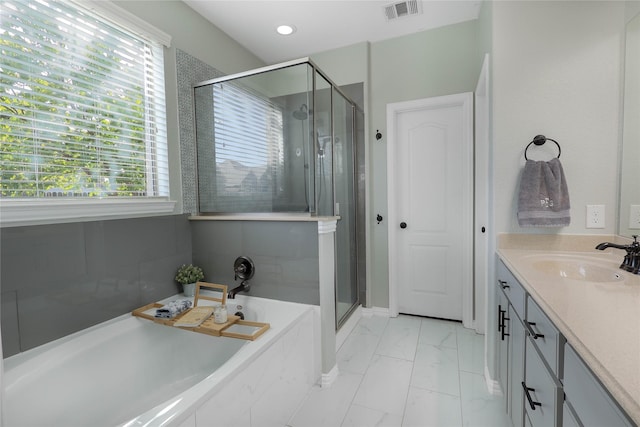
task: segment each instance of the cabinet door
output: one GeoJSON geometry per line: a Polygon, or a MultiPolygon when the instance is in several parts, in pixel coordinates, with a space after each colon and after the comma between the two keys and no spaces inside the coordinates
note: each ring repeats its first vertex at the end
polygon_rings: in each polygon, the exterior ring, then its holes
{"type": "Polygon", "coordinates": [[[501,389],[505,398],[505,412],[509,406],[508,379],[509,357],[509,304],[507,299],[501,290],[497,287],[496,292],[497,308],[497,316],[498,320],[497,325],[498,330],[497,335],[498,345],[497,343],[498,381],[501,389]]]}
{"type": "Polygon", "coordinates": [[[519,427],[523,426],[524,407],[523,406],[524,392],[521,384],[525,378],[524,366],[525,358],[525,328],[516,313],[512,310],[510,314],[509,359],[510,363],[508,376],[509,380],[509,403],[510,408],[509,413],[514,427],[519,427]]]}
{"type": "Polygon", "coordinates": [[[524,403],[525,409],[533,427],[548,427],[559,426],[559,413],[560,409],[559,398],[562,394],[562,390],[558,386],[555,379],[546,367],[530,339],[526,339],[525,370],[525,380],[522,384],[523,390],[525,396],[524,403]]]}

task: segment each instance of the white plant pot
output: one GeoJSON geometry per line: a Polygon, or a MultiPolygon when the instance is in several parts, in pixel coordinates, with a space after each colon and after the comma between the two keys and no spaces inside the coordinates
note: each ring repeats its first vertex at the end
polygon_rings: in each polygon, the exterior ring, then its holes
{"type": "Polygon", "coordinates": [[[195,294],[195,289],[196,283],[192,283],[188,284],[183,284],[183,293],[185,297],[193,297],[195,294]]]}

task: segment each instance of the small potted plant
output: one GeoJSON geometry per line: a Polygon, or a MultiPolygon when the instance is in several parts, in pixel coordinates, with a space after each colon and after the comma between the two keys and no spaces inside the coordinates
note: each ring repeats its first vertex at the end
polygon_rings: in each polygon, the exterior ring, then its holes
{"type": "Polygon", "coordinates": [[[191,264],[187,265],[183,264],[178,270],[176,275],[175,280],[183,286],[183,292],[185,296],[190,297],[194,296],[195,292],[195,287],[196,283],[204,278],[203,270],[199,267],[191,264]]]}

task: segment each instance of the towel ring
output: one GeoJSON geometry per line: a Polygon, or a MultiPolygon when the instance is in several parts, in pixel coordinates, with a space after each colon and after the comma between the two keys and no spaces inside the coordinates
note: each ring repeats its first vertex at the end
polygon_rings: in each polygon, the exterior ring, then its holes
{"type": "Polygon", "coordinates": [[[541,146],[542,145],[547,141],[551,141],[555,143],[558,149],[558,154],[557,158],[560,158],[561,152],[561,148],[558,142],[553,139],[545,137],[544,135],[536,135],[530,143],[526,146],[524,156],[526,161],[527,159],[528,161],[527,155],[527,151],[529,147],[533,144],[537,146],[541,146]]]}

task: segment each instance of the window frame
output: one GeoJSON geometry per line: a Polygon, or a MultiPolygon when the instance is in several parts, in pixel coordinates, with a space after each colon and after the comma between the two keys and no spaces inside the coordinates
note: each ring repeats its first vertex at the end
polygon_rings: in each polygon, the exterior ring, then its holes
{"type": "MultiPolygon", "coordinates": [[[[4,198],[0,200],[0,228],[18,226],[90,221],[104,219],[113,219],[171,214],[175,211],[176,202],[169,196],[127,197],[93,198],[68,198],[64,197],[26,198],[4,198]]],[[[132,33],[159,43],[166,48],[170,47],[171,41],[171,36],[148,23],[135,15],[108,1],[80,0],[67,0],[71,4],[90,11],[125,28],[132,33]]],[[[160,84],[166,85],[166,80],[160,84]]],[[[170,173],[166,178],[170,179],[170,173]]]]}

